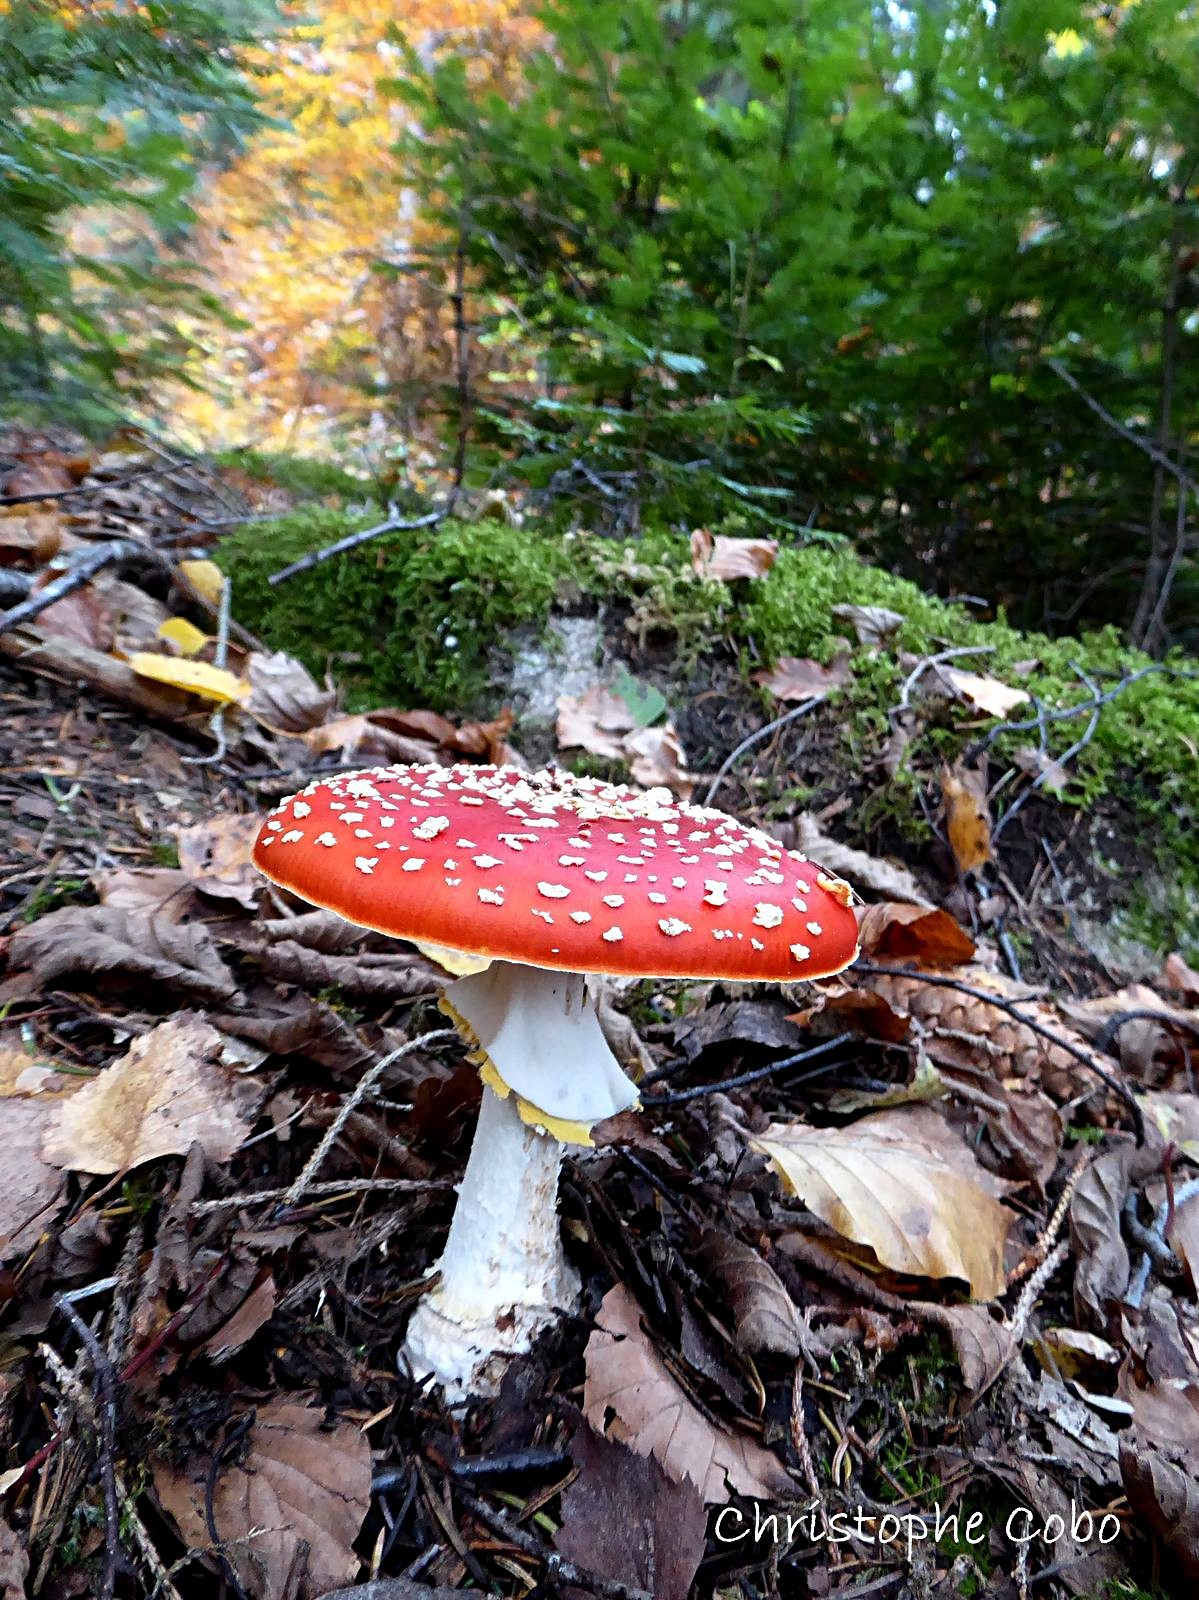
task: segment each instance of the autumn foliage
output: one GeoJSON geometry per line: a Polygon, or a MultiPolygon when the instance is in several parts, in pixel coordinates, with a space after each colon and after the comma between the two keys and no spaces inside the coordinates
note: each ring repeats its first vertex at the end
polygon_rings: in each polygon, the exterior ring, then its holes
{"type": "Polygon", "coordinates": [[[444,298],[403,269],[416,221],[417,203],[391,150],[406,121],[402,103],[380,90],[380,80],[403,69],[400,35],[429,60],[445,51],[471,59],[481,88],[508,82],[536,29],[519,0],[333,0],[292,6],[286,28],[258,49],[259,100],[274,122],[251,141],[240,159],[211,178],[202,206],[199,249],[242,327],[205,331],[194,373],[209,389],[186,399],[183,414],[198,436],[255,445],[322,448],[390,430],[398,418],[408,439],[419,430],[411,398],[448,371],[452,357],[444,298]]]}

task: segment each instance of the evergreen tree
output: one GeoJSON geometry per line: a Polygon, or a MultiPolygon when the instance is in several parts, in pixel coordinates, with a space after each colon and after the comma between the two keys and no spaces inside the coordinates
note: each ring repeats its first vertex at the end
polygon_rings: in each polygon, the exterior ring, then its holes
{"type": "Polygon", "coordinates": [[[15,0],[0,10],[0,405],[7,414],[85,421],[113,416],[118,408],[144,394],[153,374],[177,364],[180,342],[173,320],[183,309],[213,313],[217,304],[166,248],[189,224],[187,197],[203,155],[229,146],[254,119],[252,95],[237,61],[246,23],[232,20],[217,0],[84,6],[72,0],[15,0]]]}

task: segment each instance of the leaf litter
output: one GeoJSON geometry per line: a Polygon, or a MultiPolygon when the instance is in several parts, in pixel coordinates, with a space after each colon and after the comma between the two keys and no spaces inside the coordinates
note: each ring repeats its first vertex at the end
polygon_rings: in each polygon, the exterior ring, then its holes
{"type": "MultiPolygon", "coordinates": [[[[859,969],[783,995],[705,984],[636,986],[604,995],[605,1026],[646,1084],[645,1105],[567,1167],[562,1224],[594,1316],[565,1323],[514,1370],[495,1404],[452,1414],[395,1368],[405,1320],[441,1245],[478,1098],[477,1076],[451,1041],[404,1058],[348,1116],[307,1188],[304,1169],[368,1065],[433,1026],[438,967],[424,956],[264,889],[246,863],[256,817],[314,773],[373,760],[520,760],[510,712],[482,722],[397,706],[352,714],[287,653],[262,651],[233,621],[227,679],[212,677],[222,582],[197,527],[246,509],[202,462],[181,471],[184,514],[146,486],[110,488],[137,458],[80,460],[64,478],[94,484],[83,503],[0,519],[5,568],[44,584],[47,565],[117,539],[125,555],[24,624],[5,670],[6,844],[0,989],[0,1309],[6,1318],[0,1593],[94,1594],[107,1547],[102,1486],[110,1464],[118,1487],[119,1594],[370,1597],[370,1577],[407,1596],[487,1589],[516,1596],[560,1570],[564,1593],[687,1595],[977,1592],[1005,1600],[1035,1571],[1040,1592],[1092,1594],[1115,1572],[1199,1573],[1199,1316],[1195,1280],[1199,1124],[1192,1072],[1199,979],[1182,953],[1118,980],[1045,959],[1039,984],[1013,973],[994,916],[1011,906],[1009,836],[991,839],[986,765],[947,769],[940,790],[945,858],[890,842],[873,854],[840,835],[848,797],[831,787],[792,805],[780,753],[762,745],[747,807],[782,839],[845,873],[863,894],[859,969]],[[722,1545],[713,1518],[753,1500],[851,1513],[986,1512],[983,1547],[881,1542],[722,1545]],[[1018,1507],[1117,1519],[1116,1555],[1074,1535],[1036,1538],[1025,1566],[1006,1519],[1018,1507]],[[61,1300],[98,1336],[109,1366],[97,1365],[61,1300]]],[[[683,795],[744,736],[663,692],[648,660],[561,709],[560,742],[683,795]]],[[[712,582],[753,583],[773,560],[772,542],[698,539],[695,560],[712,582]]],[[[1021,690],[953,669],[938,676],[967,710],[996,719],[1020,704],[1021,690]]],[[[875,650],[893,649],[898,614],[841,606],[835,618],[875,650]]],[[[837,717],[829,679],[796,662],[790,687],[837,717]]],[[[909,715],[940,705],[928,677],[909,715]]],[[[1033,923],[1043,952],[1063,944],[1033,923]]]]}

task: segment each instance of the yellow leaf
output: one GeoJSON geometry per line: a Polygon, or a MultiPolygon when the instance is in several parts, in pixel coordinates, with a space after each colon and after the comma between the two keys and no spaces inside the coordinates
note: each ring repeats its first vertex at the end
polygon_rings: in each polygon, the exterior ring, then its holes
{"type": "Polygon", "coordinates": [[[246,680],[237,678],[233,673],[202,662],[185,660],[139,651],[131,658],[130,665],[136,674],[186,691],[219,704],[239,702],[249,694],[251,686],[246,680]]]}
{"type": "Polygon", "coordinates": [[[1067,28],[1056,32],[1051,31],[1048,35],[1048,40],[1054,55],[1062,59],[1073,57],[1085,53],[1087,45],[1076,29],[1067,28]]]}
{"type": "Polygon", "coordinates": [[[214,606],[219,604],[226,580],[225,576],[213,561],[203,559],[190,559],[179,562],[180,571],[198,594],[205,600],[214,606]]]}
{"type": "Polygon", "coordinates": [[[950,846],[959,869],[963,874],[975,870],[991,859],[991,831],[986,794],[980,777],[958,765],[942,768],[941,783],[950,846]]]}
{"type": "Polygon", "coordinates": [[[902,1273],[966,1281],[977,1299],[991,1299],[1004,1288],[1004,1244],[1013,1216],[984,1185],[990,1179],[958,1135],[936,1114],[922,1107],[879,1112],[842,1128],[815,1128],[801,1123],[773,1124],[748,1143],[769,1158],[786,1186],[816,1215],[847,1239],[870,1247],[882,1265],[902,1273]]]}
{"type": "Polygon", "coordinates": [[[486,970],[491,964],[492,957],[470,954],[429,942],[417,940],[412,941],[422,954],[456,977],[464,976],[486,970]]]}
{"type": "Polygon", "coordinates": [[[179,617],[173,617],[159,625],[157,632],[159,637],[173,644],[184,658],[196,655],[209,640],[209,636],[186,619],[179,617]]]}

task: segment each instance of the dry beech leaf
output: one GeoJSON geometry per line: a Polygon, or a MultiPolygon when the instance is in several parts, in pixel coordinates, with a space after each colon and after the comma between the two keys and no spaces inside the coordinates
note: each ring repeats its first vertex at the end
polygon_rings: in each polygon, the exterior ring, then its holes
{"type": "Polygon", "coordinates": [[[700,1490],[706,1504],[725,1504],[733,1492],[765,1499],[795,1494],[795,1484],[776,1457],[751,1438],[727,1430],[704,1417],[666,1367],[641,1326],[638,1305],[626,1287],[618,1284],[605,1295],[585,1351],[584,1412],[596,1431],[625,1443],[639,1455],[652,1455],[675,1482],[689,1478],[700,1490]]]}
{"type": "MultiPolygon", "coordinates": [[[[561,1526],[554,1539],[554,1548],[563,1558],[602,1577],[643,1591],[652,1589],[656,1600],[686,1600],[704,1551],[707,1519],[703,1501],[691,1479],[672,1480],[652,1456],[641,1456],[583,1422],[571,1436],[570,1453],[577,1472],[562,1495],[561,1526]]],[[[589,1592],[567,1587],[562,1592],[572,1600],[589,1592]]]]}
{"type": "Polygon", "coordinates": [[[1028,691],[1011,687],[995,678],[940,664],[937,669],[941,677],[958,696],[974,708],[996,718],[1006,718],[1017,706],[1030,702],[1028,691]]]}
{"type": "Polygon", "coordinates": [[[811,699],[822,699],[848,682],[850,675],[850,663],[848,654],[838,654],[828,666],[808,658],[781,657],[772,668],[754,675],[753,681],[763,687],[776,698],[785,702],[796,702],[811,699]]]}
{"type": "Polygon", "coordinates": [[[0,1520],[0,1600],[25,1600],[27,1592],[26,1583],[29,1566],[29,1559],[21,1539],[6,1520],[0,1520]]]}
{"type": "Polygon", "coordinates": [[[262,821],[256,814],[218,813],[190,827],[173,829],[178,845],[180,868],[187,879],[213,898],[232,899],[250,911],[255,908],[266,882],[253,866],[251,852],[262,821]]]}
{"type": "Polygon", "coordinates": [[[909,870],[891,861],[872,856],[866,852],[846,845],[824,833],[817,818],[809,813],[801,813],[780,825],[772,825],[767,829],[785,846],[820,862],[825,869],[845,878],[859,892],[870,890],[882,896],[889,902],[903,902],[929,909],[930,903],[909,870]]]}
{"type": "Polygon", "coordinates": [[[557,705],[556,739],[561,748],[581,748],[596,756],[612,760],[623,760],[625,756],[625,735],[633,731],[637,724],[627,701],[606,686],[594,685],[579,696],[560,695],[557,705]]]}
{"type": "Polygon", "coordinates": [[[53,603],[39,614],[36,624],[40,630],[72,641],[89,649],[106,653],[112,648],[114,637],[112,619],[96,586],[89,584],[53,603]]]}
{"type": "Polygon", "coordinates": [[[833,606],[830,613],[837,622],[847,624],[854,630],[860,643],[869,646],[879,645],[888,641],[906,621],[905,615],[884,607],[846,603],[833,606]]]}
{"type": "Polygon", "coordinates": [[[990,1191],[997,1181],[979,1165],[960,1138],[928,1107],[904,1107],[867,1116],[844,1128],[814,1128],[803,1123],[773,1124],[748,1143],[771,1160],[788,1189],[822,1220],[848,1240],[871,1247],[881,1264],[897,1272],[933,1278],[956,1278],[968,1283],[976,1300],[992,1299],[1004,1288],[1004,1245],[1013,1216],[990,1191]]]}
{"type": "Polygon", "coordinates": [[[335,692],[319,687],[301,663],[283,651],[268,653],[255,651],[249,655],[245,669],[250,689],[243,706],[249,715],[270,731],[294,734],[316,728],[325,722],[335,702],[335,692]]]}
{"type": "Polygon", "coordinates": [[[425,763],[437,761],[436,746],[403,734],[387,725],[387,711],[356,713],[334,718],[303,733],[301,737],[310,750],[318,754],[335,752],[343,758],[374,756],[388,761],[425,763]]]}
{"type": "Polygon", "coordinates": [[[252,938],[238,936],[240,948],[253,952],[263,972],[276,980],[297,985],[306,990],[317,991],[335,986],[355,995],[410,996],[429,993],[441,986],[444,980],[437,967],[401,946],[397,952],[362,952],[352,955],[327,954],[290,940],[280,940],[267,944],[254,942],[252,938]]]}
{"type": "Polygon", "coordinates": [[[732,1236],[710,1228],[701,1240],[704,1261],[720,1279],[728,1293],[734,1321],[736,1349],[750,1355],[765,1352],[795,1357],[803,1352],[805,1331],[803,1320],[780,1278],[753,1248],[732,1236]]]}
{"type": "Polygon", "coordinates": [[[168,1154],[184,1154],[197,1143],[211,1162],[227,1161],[250,1133],[253,1110],[262,1093],[257,1083],[236,1076],[218,1062],[224,1044],[217,1030],[200,1018],[183,1013],[134,1040],[128,1052],[61,1105],[50,1122],[41,1146],[44,1159],[62,1168],[100,1175],[116,1173],[168,1154]]]}
{"type": "Polygon", "coordinates": [[[739,538],[710,534],[705,528],[692,531],[690,542],[693,569],[702,577],[723,581],[745,578],[755,579],[765,576],[774,565],[778,552],[778,541],[770,538],[739,538]]]}
{"type": "Polygon", "coordinates": [[[689,798],[695,786],[695,777],[686,770],[686,759],[680,739],[673,725],[640,729],[625,736],[624,753],[630,761],[630,771],[634,782],[645,788],[666,787],[682,799],[689,798]]]}
{"type": "Polygon", "coordinates": [[[1199,1003],[1199,972],[1189,966],[1179,952],[1173,952],[1166,957],[1160,976],[1156,981],[1166,990],[1180,994],[1189,1004],[1199,1003]]]}
{"type": "Polygon", "coordinates": [[[1015,1354],[1016,1344],[1006,1325],[992,1317],[986,1307],[970,1305],[942,1306],[930,1303],[912,1307],[926,1320],[933,1322],[949,1333],[970,1400],[975,1401],[997,1380],[1015,1354]]]}
{"type": "Polygon", "coordinates": [[[268,1270],[260,1270],[257,1274],[257,1281],[238,1307],[220,1327],[204,1342],[203,1349],[208,1358],[219,1364],[238,1350],[269,1321],[274,1312],[277,1297],[275,1280],[268,1270]]]}
{"type": "Polygon", "coordinates": [[[29,968],[43,985],[70,975],[100,976],[185,993],[197,1000],[211,1002],[231,999],[237,992],[236,983],[218,953],[211,933],[201,925],[180,925],[142,913],[105,906],[62,908],[43,917],[14,934],[9,951],[13,968],[29,968]]]}
{"type": "Polygon", "coordinates": [[[39,1149],[46,1130],[57,1109],[56,1101],[34,1097],[22,1097],[3,1101],[4,1138],[0,1142],[0,1261],[6,1261],[27,1251],[53,1222],[65,1182],[62,1170],[43,1159],[39,1149]]]}
{"type": "MultiPolygon", "coordinates": [[[[371,1460],[369,1442],[357,1426],[341,1421],[326,1429],[323,1410],[277,1400],[259,1407],[241,1458],[223,1463],[212,1498],[214,1518],[237,1578],[254,1600],[314,1600],[355,1577],[360,1561],[352,1548],[370,1504],[371,1460]]],[[[207,1523],[206,1501],[210,1462],[205,1457],[184,1473],[158,1461],[154,1469],[154,1485],[160,1503],[174,1520],[187,1547],[206,1550],[212,1542],[207,1523]]]]}
{"type": "Polygon", "coordinates": [[[192,883],[182,871],[176,868],[156,868],[124,869],[105,869],[92,875],[101,905],[113,909],[147,914],[164,923],[180,922],[195,908],[196,898],[192,883]]]}
{"type": "Polygon", "coordinates": [[[26,515],[0,515],[0,565],[9,565],[22,561],[35,568],[45,567],[61,549],[63,534],[61,520],[57,512],[26,515]]]}
{"type": "Polygon", "coordinates": [[[1171,1380],[1143,1388],[1129,1383],[1126,1394],[1133,1407],[1133,1426],[1120,1436],[1119,1457],[1125,1491],[1132,1510],[1153,1530],[1188,1579],[1199,1580],[1199,1383],[1171,1380]]]}
{"type": "Polygon", "coordinates": [[[1162,1145],[1151,1125],[1146,1128],[1146,1143],[1140,1147],[1125,1141],[1097,1155],[1076,1184],[1070,1204],[1070,1232],[1076,1263],[1074,1286],[1075,1310],[1080,1322],[1105,1331],[1129,1284],[1130,1258],[1121,1230],[1121,1212],[1129,1190],[1161,1167],[1162,1145]]]}
{"type": "Polygon", "coordinates": [[[976,952],[974,941],[945,910],[892,902],[858,908],[857,914],[862,952],[866,957],[904,962],[913,961],[932,967],[951,967],[970,961],[976,952]]]}
{"type": "Polygon", "coordinates": [[[991,859],[991,828],[985,786],[980,775],[964,768],[960,762],[951,767],[942,767],[941,786],[950,846],[959,871],[964,874],[975,870],[991,859]]]}

